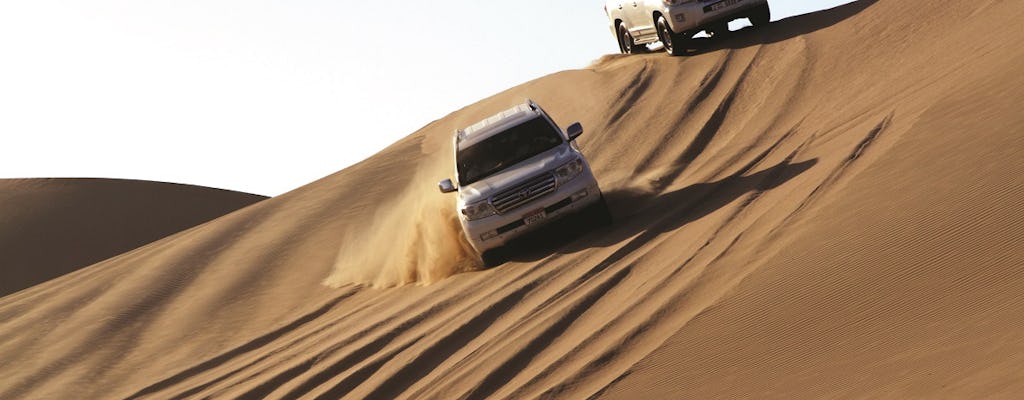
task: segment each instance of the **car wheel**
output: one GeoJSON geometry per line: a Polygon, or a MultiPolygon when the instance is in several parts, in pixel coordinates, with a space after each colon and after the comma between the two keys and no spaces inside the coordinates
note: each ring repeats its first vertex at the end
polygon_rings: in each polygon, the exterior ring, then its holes
{"type": "Polygon", "coordinates": [[[618,28],[618,35],[620,51],[623,54],[631,54],[638,53],[641,46],[636,45],[634,40],[628,29],[624,25],[620,24],[618,28]]]}
{"type": "Polygon", "coordinates": [[[602,196],[599,201],[592,205],[584,212],[585,216],[586,222],[596,227],[604,227],[612,224],[613,218],[607,205],[605,198],[602,196]]]}
{"type": "Polygon", "coordinates": [[[757,26],[767,25],[770,21],[771,17],[770,9],[768,4],[764,4],[764,5],[757,8],[751,13],[748,17],[752,25],[757,26]]]}
{"type": "Polygon", "coordinates": [[[688,38],[686,34],[678,34],[672,31],[670,26],[664,16],[660,16],[656,22],[659,39],[660,39],[667,53],[673,56],[677,56],[685,54],[687,48],[688,38]]]}
{"type": "Polygon", "coordinates": [[[485,251],[480,255],[484,266],[484,268],[493,268],[498,266],[504,263],[506,258],[504,252],[501,247],[485,251]]]}

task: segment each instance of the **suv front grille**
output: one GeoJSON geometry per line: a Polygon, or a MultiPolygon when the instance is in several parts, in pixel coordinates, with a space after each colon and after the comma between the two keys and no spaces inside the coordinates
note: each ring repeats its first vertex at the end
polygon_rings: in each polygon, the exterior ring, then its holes
{"type": "Polygon", "coordinates": [[[491,198],[491,203],[498,213],[502,214],[532,201],[555,190],[555,178],[553,174],[549,172],[530,179],[508,190],[499,193],[491,198]]]}

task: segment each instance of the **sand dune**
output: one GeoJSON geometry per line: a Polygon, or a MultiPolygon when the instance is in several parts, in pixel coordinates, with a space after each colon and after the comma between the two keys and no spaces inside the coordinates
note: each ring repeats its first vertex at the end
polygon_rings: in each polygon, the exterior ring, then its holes
{"type": "Polygon", "coordinates": [[[1022,48],[1024,3],[995,1],[930,5],[886,0],[860,2],[739,32],[692,57],[607,56],[588,69],[558,73],[512,88],[440,119],[363,162],[288,193],[71,274],[0,299],[0,398],[808,398],[1009,397],[1024,390],[1024,300],[1024,165],[1022,48]],[[522,243],[512,261],[494,269],[467,271],[442,198],[434,185],[450,171],[450,132],[528,97],[538,100],[563,126],[579,119],[587,129],[580,142],[608,196],[617,224],[594,232],[550,231],[522,243]]]}
{"type": "Polygon", "coordinates": [[[262,200],[267,197],[243,193],[195,186],[143,181],[96,179],[0,179],[0,297],[4,296],[125,252],[262,200]]]}

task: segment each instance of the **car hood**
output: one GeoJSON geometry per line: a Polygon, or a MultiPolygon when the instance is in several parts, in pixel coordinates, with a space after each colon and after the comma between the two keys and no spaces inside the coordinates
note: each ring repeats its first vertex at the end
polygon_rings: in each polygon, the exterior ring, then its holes
{"type": "Polygon", "coordinates": [[[525,180],[547,171],[552,171],[556,168],[578,157],[575,151],[568,144],[564,144],[518,163],[494,175],[460,188],[460,198],[463,204],[473,203],[490,197],[497,193],[525,180]]]}

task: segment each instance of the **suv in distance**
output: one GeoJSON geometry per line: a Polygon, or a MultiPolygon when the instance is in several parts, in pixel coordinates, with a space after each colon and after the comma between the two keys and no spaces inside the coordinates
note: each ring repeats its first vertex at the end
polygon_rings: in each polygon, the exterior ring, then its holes
{"type": "Polygon", "coordinates": [[[575,122],[564,131],[558,127],[543,109],[531,100],[455,132],[454,136],[455,180],[445,179],[438,184],[442,193],[458,192],[457,206],[460,223],[468,240],[489,267],[501,261],[496,251],[513,239],[564,216],[582,212],[590,222],[606,225],[612,221],[600,189],[588,163],[574,141],[584,132],[581,124],[575,122]]]}
{"type": "Polygon", "coordinates": [[[661,41],[669,55],[681,55],[686,52],[689,40],[698,32],[705,31],[713,37],[728,32],[728,23],[734,19],[748,18],[755,27],[769,23],[771,15],[767,0],[607,0],[604,7],[609,19],[611,31],[616,38],[621,52],[627,54],[640,51],[645,44],[661,41]]]}

